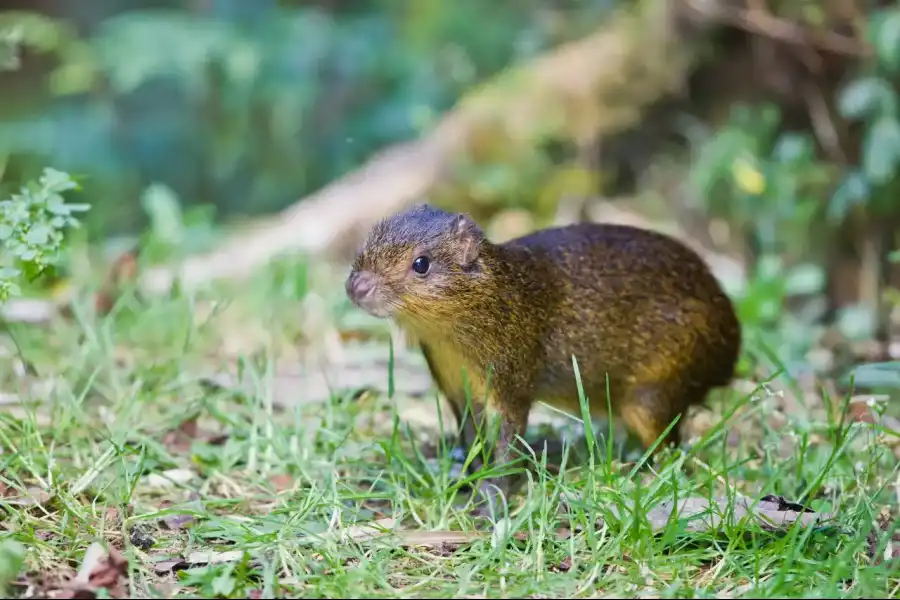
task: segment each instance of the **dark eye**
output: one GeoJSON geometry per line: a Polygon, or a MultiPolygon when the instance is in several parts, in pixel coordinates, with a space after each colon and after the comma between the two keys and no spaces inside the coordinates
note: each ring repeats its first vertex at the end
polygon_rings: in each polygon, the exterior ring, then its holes
{"type": "Polygon", "coordinates": [[[420,275],[424,275],[428,273],[430,266],[430,262],[428,258],[424,256],[420,256],[415,259],[412,264],[412,268],[416,273],[420,275]]]}

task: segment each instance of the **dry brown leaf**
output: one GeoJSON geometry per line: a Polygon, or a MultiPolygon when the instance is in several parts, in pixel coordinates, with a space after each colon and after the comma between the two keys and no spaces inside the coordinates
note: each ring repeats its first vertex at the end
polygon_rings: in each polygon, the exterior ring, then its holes
{"type": "Polygon", "coordinates": [[[277,493],[285,491],[292,488],[294,483],[294,478],[288,474],[277,474],[269,477],[268,481],[274,488],[277,493]]]}
{"type": "Polygon", "coordinates": [[[171,452],[184,453],[190,451],[193,440],[197,439],[199,434],[198,417],[195,416],[180,423],[178,427],[167,432],[163,437],[162,441],[166,448],[171,452]]]}
{"type": "Polygon", "coordinates": [[[23,507],[32,506],[43,506],[49,503],[53,496],[52,494],[38,487],[28,487],[23,495],[18,495],[8,489],[6,494],[8,498],[5,502],[11,505],[23,507]]]}
{"type": "Polygon", "coordinates": [[[142,479],[143,483],[149,487],[157,489],[167,489],[188,483],[195,476],[194,472],[188,469],[172,469],[157,473],[153,473],[149,474],[142,479]]]}
{"type": "Polygon", "coordinates": [[[179,559],[172,559],[162,560],[154,563],[152,567],[157,574],[164,574],[188,566],[188,563],[182,559],[178,558],[179,559]]]}
{"type": "Polygon", "coordinates": [[[48,597],[61,599],[76,598],[96,598],[99,590],[104,589],[110,598],[124,598],[128,597],[126,585],[127,561],[119,552],[114,549],[107,550],[100,544],[95,542],[88,547],[78,571],[76,575],[58,589],[48,592],[48,597]]]}
{"type": "Polygon", "coordinates": [[[453,545],[459,545],[471,542],[485,537],[485,534],[478,532],[446,531],[402,531],[395,534],[399,542],[402,546],[431,547],[441,547],[448,544],[453,545]]]}
{"type": "Polygon", "coordinates": [[[879,538],[881,534],[892,529],[895,522],[893,518],[889,507],[883,507],[876,519],[875,528],[868,534],[868,554],[875,564],[881,564],[885,562],[892,562],[900,559],[900,529],[895,529],[891,534],[890,539],[888,539],[883,551],[879,551],[879,538]]]}
{"type": "MultiPolygon", "coordinates": [[[[715,530],[724,525],[734,526],[746,518],[751,517],[764,529],[770,530],[785,529],[798,522],[804,526],[810,526],[831,520],[832,516],[824,513],[817,513],[780,497],[765,496],[758,503],[747,497],[739,496],[733,500],[721,497],[710,499],[699,497],[689,497],[678,501],[677,517],[679,521],[689,520],[684,529],[690,532],[706,532],[715,530]]],[[[665,501],[648,511],[647,517],[654,531],[658,532],[666,528],[673,513],[673,501],[665,501]]]]}
{"type": "Polygon", "coordinates": [[[557,565],[552,569],[558,572],[567,572],[571,569],[572,565],[572,561],[571,556],[567,556],[557,565]]]}
{"type": "Polygon", "coordinates": [[[138,255],[136,251],[127,251],[120,255],[111,265],[101,289],[94,294],[94,305],[98,314],[106,314],[112,309],[120,296],[123,287],[136,281],[138,274],[138,255]]]}
{"type": "Polygon", "coordinates": [[[194,518],[191,514],[181,514],[167,515],[161,519],[161,522],[166,529],[173,530],[185,529],[194,522],[194,518]]]}
{"type": "Polygon", "coordinates": [[[879,420],[879,416],[875,408],[880,404],[889,400],[889,396],[883,395],[868,395],[859,395],[851,397],[847,409],[847,418],[852,422],[859,422],[871,424],[876,424],[879,420]]]}

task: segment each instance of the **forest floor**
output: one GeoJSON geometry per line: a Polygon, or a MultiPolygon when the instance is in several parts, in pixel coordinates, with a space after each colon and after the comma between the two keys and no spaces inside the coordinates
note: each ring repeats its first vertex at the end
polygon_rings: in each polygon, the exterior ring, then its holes
{"type": "Polygon", "coordinates": [[[0,506],[3,510],[0,581],[14,596],[77,597],[618,597],[896,597],[900,591],[900,534],[893,522],[900,494],[900,434],[879,410],[877,397],[821,397],[816,386],[775,375],[769,383],[743,381],[691,417],[689,443],[650,466],[625,456],[601,434],[580,436],[577,419],[551,415],[529,433],[538,441],[547,431],[569,451],[560,469],[560,453],[533,453],[523,486],[493,527],[478,526],[449,447],[439,443],[442,420],[429,380],[414,352],[390,349],[383,330],[346,307],[337,278],[294,276],[304,270],[289,264],[260,275],[240,290],[219,291],[229,302],[179,296],[150,300],[122,296],[110,315],[96,316],[86,302],[75,302],[75,313],[44,327],[16,326],[0,367],[0,506]],[[327,360],[341,365],[324,378],[298,368],[327,360]],[[691,521],[671,509],[674,498],[690,509],[716,508],[691,521]]]}

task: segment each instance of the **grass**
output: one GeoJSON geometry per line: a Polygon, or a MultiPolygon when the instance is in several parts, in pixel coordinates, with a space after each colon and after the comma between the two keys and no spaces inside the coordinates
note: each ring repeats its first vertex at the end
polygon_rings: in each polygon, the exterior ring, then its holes
{"type": "MultiPolygon", "coordinates": [[[[555,458],[533,453],[523,492],[511,502],[509,518],[484,535],[465,537],[477,530],[448,445],[438,444],[433,457],[426,448],[440,428],[433,396],[405,401],[401,368],[383,370],[391,394],[358,393],[355,383],[329,397],[309,398],[303,377],[275,386],[285,364],[312,362],[319,345],[312,322],[333,320],[345,333],[356,314],[346,313],[333,282],[311,287],[291,280],[284,269],[263,275],[214,311],[205,300],[182,297],[146,300],[124,295],[111,315],[99,318],[80,304],[73,317],[45,329],[14,327],[15,340],[39,375],[16,373],[13,360],[0,367],[0,391],[16,390],[28,403],[6,407],[0,419],[0,508],[3,514],[0,579],[15,594],[51,594],[65,589],[94,542],[119,550],[127,561],[123,593],[143,597],[897,597],[900,583],[897,561],[881,560],[899,546],[883,514],[896,515],[899,490],[897,439],[869,424],[827,418],[828,411],[792,409],[778,393],[728,394],[689,452],[671,452],[653,467],[623,463],[605,431],[567,439],[563,466],[551,469],[555,458]],[[677,497],[724,498],[732,509],[738,493],[757,499],[769,494],[804,503],[836,519],[817,527],[796,526],[773,532],[748,519],[699,533],[672,519],[653,534],[654,506],[677,497]],[[210,386],[200,375],[211,370],[241,373],[243,386],[210,386]],[[403,417],[405,406],[424,406],[435,427],[410,426],[403,417]],[[48,395],[27,386],[53,379],[56,388],[48,395]],[[392,525],[392,534],[374,535],[378,525],[392,525]]],[[[385,343],[371,351],[382,360],[395,357],[385,343]]]]}

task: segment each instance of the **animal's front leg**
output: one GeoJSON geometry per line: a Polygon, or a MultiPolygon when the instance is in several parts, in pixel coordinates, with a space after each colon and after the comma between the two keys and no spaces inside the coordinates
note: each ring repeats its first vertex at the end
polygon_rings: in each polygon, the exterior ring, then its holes
{"type": "MultiPolygon", "coordinates": [[[[500,427],[492,457],[492,467],[501,468],[507,468],[517,457],[516,447],[517,437],[524,437],[530,410],[530,401],[518,400],[518,396],[508,396],[497,403],[500,415],[500,427]]],[[[491,513],[495,518],[503,514],[503,507],[509,496],[515,473],[507,473],[494,476],[481,482],[479,486],[479,492],[487,500],[487,506],[483,506],[478,510],[480,514],[491,513]]]]}
{"type": "MultiPolygon", "coordinates": [[[[478,438],[478,432],[482,431],[482,439],[486,433],[484,416],[486,412],[483,403],[472,400],[468,405],[463,395],[448,399],[456,421],[458,437],[458,448],[463,454],[462,458],[465,459],[478,438]]],[[[469,469],[472,473],[482,466],[481,453],[474,457],[469,469]]]]}

